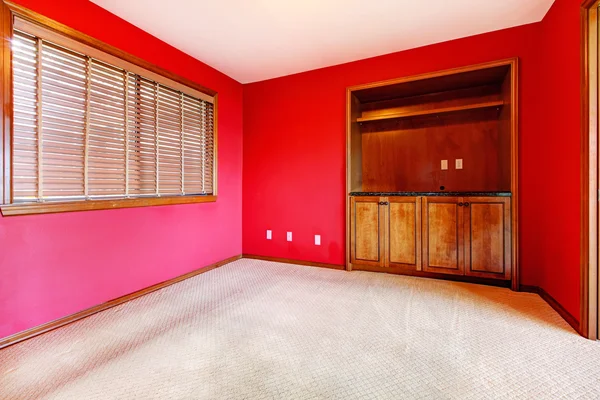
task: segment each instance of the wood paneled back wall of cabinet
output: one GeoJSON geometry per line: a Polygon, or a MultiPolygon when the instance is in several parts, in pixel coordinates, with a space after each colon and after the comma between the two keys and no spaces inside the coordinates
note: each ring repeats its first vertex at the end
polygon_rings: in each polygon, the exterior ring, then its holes
{"type": "Polygon", "coordinates": [[[363,124],[362,144],[363,152],[375,156],[362,158],[363,190],[373,192],[416,191],[439,191],[441,186],[452,191],[491,191],[500,189],[510,192],[510,179],[501,172],[508,166],[502,164],[505,160],[499,155],[500,137],[497,108],[476,111],[436,116],[419,119],[391,120],[375,124],[363,124]],[[469,168],[457,170],[450,164],[448,170],[440,170],[440,160],[447,160],[451,163],[458,158],[463,159],[463,163],[468,163],[469,168]]]}
{"type": "Polygon", "coordinates": [[[518,231],[517,130],[517,59],[511,59],[349,88],[347,94],[347,145],[348,149],[347,180],[348,198],[347,229],[348,237],[347,268],[433,276],[462,276],[502,281],[518,290],[517,235],[518,231]],[[478,199],[475,203],[463,199],[478,199]]]}

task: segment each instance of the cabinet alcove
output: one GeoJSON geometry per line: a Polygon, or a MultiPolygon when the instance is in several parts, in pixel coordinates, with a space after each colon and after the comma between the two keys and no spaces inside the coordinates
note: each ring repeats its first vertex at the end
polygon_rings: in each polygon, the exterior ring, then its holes
{"type": "Polygon", "coordinates": [[[498,282],[518,290],[518,230],[517,93],[518,59],[505,60],[347,88],[347,270],[355,269],[486,282],[498,282]]]}

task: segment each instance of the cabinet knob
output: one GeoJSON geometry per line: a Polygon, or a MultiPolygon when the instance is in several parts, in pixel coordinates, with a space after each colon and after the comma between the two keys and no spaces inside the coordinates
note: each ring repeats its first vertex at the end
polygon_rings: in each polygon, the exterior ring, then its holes
{"type": "Polygon", "coordinates": [[[465,202],[464,205],[465,207],[469,207],[470,203],[469,202],[465,202]]]}
{"type": "Polygon", "coordinates": [[[464,203],[460,202],[458,204],[459,207],[463,207],[464,205],[464,203]]]}

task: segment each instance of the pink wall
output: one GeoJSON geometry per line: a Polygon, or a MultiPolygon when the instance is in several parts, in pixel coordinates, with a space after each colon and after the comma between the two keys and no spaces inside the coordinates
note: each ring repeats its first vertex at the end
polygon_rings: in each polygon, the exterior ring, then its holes
{"type": "Polygon", "coordinates": [[[19,217],[0,217],[0,337],[4,337],[121,296],[241,253],[242,161],[242,85],[217,71],[164,43],[86,0],[16,0],[22,5],[219,92],[219,197],[216,203],[98,211],[19,217]]]}
{"type": "Polygon", "coordinates": [[[579,83],[578,0],[558,0],[543,24],[538,23],[485,34],[247,85],[244,90],[243,253],[337,264],[344,264],[345,258],[345,88],[349,86],[512,57],[520,58],[520,153],[520,263],[523,285],[541,285],[578,319],[579,315],[579,83]],[[314,234],[322,234],[322,247],[314,246],[314,234]],[[273,241],[265,240],[265,229],[273,229],[273,241]],[[285,231],[293,231],[294,241],[290,243],[285,240],[285,231]]]}
{"type": "Polygon", "coordinates": [[[214,203],[6,218],[0,217],[0,338],[135,291],[234,255],[245,253],[337,264],[344,264],[345,245],[345,87],[353,85],[511,57],[520,57],[520,205],[521,226],[520,237],[522,284],[542,286],[578,319],[579,315],[579,111],[579,0],[558,0],[543,22],[252,84],[244,86],[85,0],[16,0],[24,6],[213,89],[219,91],[219,201],[214,203]],[[313,234],[322,235],[322,247],[313,246],[313,234]],[[273,229],[273,241],[265,241],[265,229],[273,229]],[[285,242],[285,231],[294,232],[294,242],[285,242]],[[242,185],[242,150],[244,180],[242,185]]]}

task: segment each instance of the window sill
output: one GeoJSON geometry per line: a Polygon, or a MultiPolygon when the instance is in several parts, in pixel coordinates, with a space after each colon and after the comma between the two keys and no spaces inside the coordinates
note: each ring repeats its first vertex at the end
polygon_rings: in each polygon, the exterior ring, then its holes
{"type": "Polygon", "coordinates": [[[161,197],[126,199],[89,200],[62,202],[27,203],[6,205],[0,206],[1,211],[3,216],[25,215],[68,212],[81,211],[144,207],[153,206],[184,204],[211,202],[216,202],[218,196],[212,195],[205,195],[203,196],[183,196],[161,197]]]}

